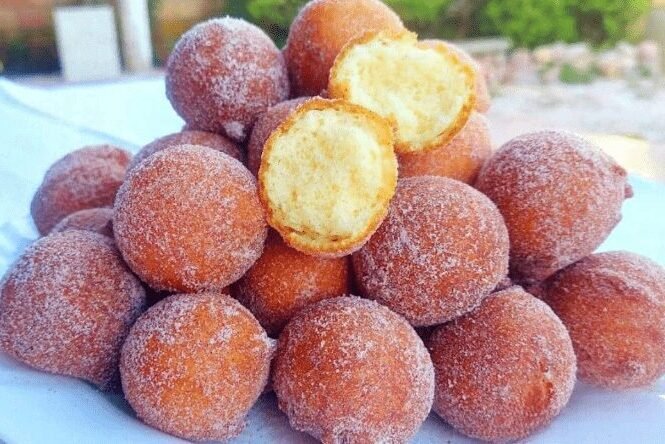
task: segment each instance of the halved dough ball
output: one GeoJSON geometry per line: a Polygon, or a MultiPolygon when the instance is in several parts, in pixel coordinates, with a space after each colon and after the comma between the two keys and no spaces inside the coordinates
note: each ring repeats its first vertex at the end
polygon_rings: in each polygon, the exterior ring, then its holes
{"type": "Polygon", "coordinates": [[[257,177],[260,166],[262,153],[265,143],[274,130],[278,128],[296,109],[299,105],[310,99],[310,97],[302,97],[282,102],[266,110],[257,120],[253,127],[252,132],[247,145],[247,168],[257,177]]]}
{"type": "Polygon", "coordinates": [[[366,35],[350,42],[338,56],[331,71],[328,92],[330,97],[344,99],[363,106],[388,119],[395,128],[396,138],[395,151],[400,152],[411,152],[433,149],[448,143],[465,125],[475,104],[474,80],[475,76],[473,69],[445,46],[428,47],[419,43],[416,34],[408,32],[393,34],[380,33],[366,35]]]}
{"type": "Polygon", "coordinates": [[[379,226],[385,216],[397,183],[397,163],[393,148],[393,136],[389,124],[377,114],[347,102],[315,98],[300,106],[270,137],[265,145],[259,172],[260,197],[268,215],[268,223],[279,232],[287,244],[302,252],[318,256],[341,257],[359,249],[379,226]]]}

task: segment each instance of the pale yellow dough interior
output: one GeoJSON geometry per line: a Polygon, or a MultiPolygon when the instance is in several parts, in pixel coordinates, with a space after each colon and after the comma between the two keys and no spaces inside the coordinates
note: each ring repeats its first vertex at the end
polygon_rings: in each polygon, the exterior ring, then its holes
{"type": "Polygon", "coordinates": [[[376,38],[368,42],[351,47],[336,72],[334,82],[338,84],[345,83],[349,89],[346,99],[370,109],[395,123],[397,143],[411,146],[400,151],[417,151],[436,138],[454,124],[467,99],[469,91],[467,74],[451,61],[450,56],[431,48],[418,46],[415,38],[404,37],[398,40],[376,38]]]}
{"type": "Polygon", "coordinates": [[[267,167],[266,173],[263,177],[265,188],[273,210],[281,222],[303,238],[314,240],[323,238],[332,241],[351,238],[359,232],[364,232],[369,222],[386,204],[386,199],[390,199],[396,178],[396,163],[391,146],[385,147],[385,127],[381,128],[372,120],[365,119],[361,116],[332,109],[307,111],[288,129],[287,133],[277,138],[264,161],[267,167]]]}

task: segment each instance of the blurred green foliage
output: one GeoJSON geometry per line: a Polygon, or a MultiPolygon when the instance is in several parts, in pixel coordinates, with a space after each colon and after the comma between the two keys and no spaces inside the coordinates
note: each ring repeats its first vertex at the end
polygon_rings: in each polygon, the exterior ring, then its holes
{"type": "Polygon", "coordinates": [[[632,40],[640,36],[640,27],[635,25],[649,9],[651,0],[489,0],[486,7],[487,17],[500,34],[510,38],[516,46],[534,47],[543,44],[559,41],[569,42],[585,40],[598,46],[608,46],[625,39],[632,40]]]}
{"type": "Polygon", "coordinates": [[[501,35],[509,38],[518,46],[534,47],[546,43],[557,41],[572,42],[576,40],[578,35],[571,5],[575,0],[490,0],[486,7],[487,16],[492,22],[501,35]]]}
{"type": "Polygon", "coordinates": [[[402,18],[406,22],[418,21],[428,23],[437,21],[445,10],[454,0],[430,0],[426,1],[418,0],[385,0],[385,3],[392,7],[402,18]]]}
{"type": "Polygon", "coordinates": [[[581,70],[577,68],[570,64],[564,64],[561,68],[559,75],[559,80],[564,83],[573,84],[588,84],[592,82],[598,77],[598,73],[596,69],[592,67],[592,68],[585,70],[581,70]]]}
{"type": "MultiPolygon", "coordinates": [[[[460,35],[456,28],[456,17],[451,17],[447,12],[452,5],[459,4],[483,4],[488,0],[385,0],[403,19],[407,27],[426,37],[451,37],[460,35]]],[[[229,2],[229,7],[235,3],[244,3],[247,18],[251,21],[260,25],[271,35],[280,46],[284,43],[288,34],[289,25],[302,6],[306,4],[308,0],[249,0],[245,2],[229,2]]],[[[230,11],[228,7],[226,12],[230,14],[238,11],[230,11]]]]}
{"type": "Polygon", "coordinates": [[[575,15],[580,38],[584,39],[597,45],[608,46],[622,40],[629,40],[633,41],[639,38],[642,30],[639,25],[639,20],[644,17],[651,4],[651,0],[587,0],[575,2],[575,15]]]}

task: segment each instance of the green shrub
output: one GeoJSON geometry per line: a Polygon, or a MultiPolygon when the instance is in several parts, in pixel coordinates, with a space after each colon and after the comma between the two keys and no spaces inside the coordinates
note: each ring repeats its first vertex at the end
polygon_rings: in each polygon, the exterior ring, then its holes
{"type": "MultiPolygon", "coordinates": [[[[249,0],[244,3],[250,20],[264,28],[279,44],[284,42],[291,22],[299,10],[308,1],[304,0],[249,0]]],[[[437,34],[437,29],[441,27],[441,21],[447,7],[453,0],[383,0],[386,4],[393,8],[402,18],[408,27],[419,33],[423,32],[427,35],[437,34]]]]}
{"type": "Polygon", "coordinates": [[[634,24],[649,10],[650,0],[586,0],[582,1],[570,0],[489,0],[485,11],[488,18],[500,34],[510,38],[518,46],[534,47],[543,44],[559,41],[569,42],[581,40],[585,40],[597,45],[610,45],[624,39],[630,39],[634,34],[634,24]]]}
{"type": "Polygon", "coordinates": [[[259,25],[271,25],[286,29],[288,29],[291,22],[299,10],[306,2],[305,0],[250,0],[246,2],[246,8],[252,19],[259,25]]]}
{"type": "Polygon", "coordinates": [[[559,80],[563,83],[574,84],[588,84],[592,82],[597,76],[597,71],[593,68],[586,70],[581,70],[577,68],[570,64],[567,63],[562,66],[559,76],[559,80]]]}
{"type": "Polygon", "coordinates": [[[644,15],[649,9],[651,0],[586,0],[575,3],[575,12],[578,30],[583,38],[597,45],[611,45],[625,39],[635,40],[640,32],[633,27],[644,15]]]}
{"type": "Polygon", "coordinates": [[[436,22],[445,9],[454,0],[430,0],[426,1],[418,0],[384,0],[384,2],[393,8],[405,22],[416,22],[427,23],[436,22]]]}
{"type": "Polygon", "coordinates": [[[486,14],[500,34],[511,39],[516,46],[524,46],[532,48],[542,44],[557,41],[571,42],[577,40],[578,35],[571,5],[575,0],[490,0],[486,7],[486,14]]]}

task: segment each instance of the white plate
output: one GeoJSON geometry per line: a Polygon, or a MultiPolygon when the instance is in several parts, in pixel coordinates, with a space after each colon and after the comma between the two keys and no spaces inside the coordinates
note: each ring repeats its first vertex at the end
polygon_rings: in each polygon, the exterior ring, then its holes
{"type": "MultiPolygon", "coordinates": [[[[113,134],[130,141],[129,148],[145,143],[158,135],[179,130],[180,123],[172,116],[165,119],[162,127],[154,119],[143,127],[136,124],[136,118],[149,118],[151,109],[169,107],[155,81],[86,87],[86,92],[105,105],[98,117],[102,120],[112,114],[115,118],[96,126],[95,109],[80,104],[67,108],[70,99],[82,96],[78,88],[70,88],[71,97],[63,90],[44,91],[28,90],[29,108],[22,105],[22,88],[13,88],[11,101],[0,93],[0,275],[36,235],[28,216],[29,201],[45,170],[53,161],[68,151],[85,144],[118,140],[104,133],[115,125],[124,126],[113,134]],[[55,108],[46,102],[56,95],[60,108],[55,108]]],[[[104,394],[86,383],[70,378],[37,372],[0,353],[0,440],[9,443],[158,443],[183,442],[142,424],[133,415],[130,408],[120,396],[104,394]]],[[[556,444],[587,442],[620,443],[665,443],[665,378],[658,383],[647,389],[618,392],[609,392],[578,384],[569,405],[550,426],[529,438],[527,442],[556,444]]],[[[624,205],[624,219],[600,250],[626,249],[648,256],[665,266],[665,186],[631,177],[636,196],[624,205]]],[[[311,438],[291,430],[285,416],[277,409],[274,395],[264,395],[251,411],[246,430],[233,442],[300,443],[314,442],[311,438]]],[[[432,414],[413,441],[419,443],[446,442],[457,443],[472,442],[458,434],[432,414]]],[[[5,88],[8,84],[0,79],[0,89],[5,88]]]]}

